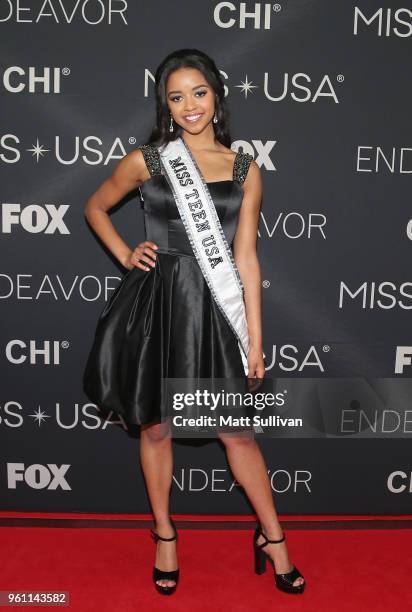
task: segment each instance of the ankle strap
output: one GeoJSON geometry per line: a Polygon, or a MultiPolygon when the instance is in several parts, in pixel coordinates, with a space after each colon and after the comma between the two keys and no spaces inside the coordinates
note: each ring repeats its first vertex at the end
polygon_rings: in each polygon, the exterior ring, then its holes
{"type": "Polygon", "coordinates": [[[151,534],[153,538],[156,542],[157,540],[168,541],[172,541],[177,540],[177,533],[175,533],[175,535],[169,538],[162,537],[155,532],[154,530],[150,529],[151,534]]]}
{"type": "Polygon", "coordinates": [[[153,529],[150,529],[151,534],[153,538],[156,542],[157,540],[168,541],[172,541],[177,540],[178,536],[176,526],[172,518],[170,518],[170,522],[174,530],[174,536],[167,538],[162,537],[156,533],[153,529]]]}
{"type": "Polygon", "coordinates": [[[255,543],[258,548],[262,548],[268,544],[271,543],[280,543],[284,541],[286,537],[284,533],[282,537],[283,538],[276,540],[272,540],[268,539],[266,535],[265,535],[260,527],[257,527],[256,532],[255,543]],[[260,534],[265,540],[266,541],[260,544],[257,544],[257,540],[260,534]]]}

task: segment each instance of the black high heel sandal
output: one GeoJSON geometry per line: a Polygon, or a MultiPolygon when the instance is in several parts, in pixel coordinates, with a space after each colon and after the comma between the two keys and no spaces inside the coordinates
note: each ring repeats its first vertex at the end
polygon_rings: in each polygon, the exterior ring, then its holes
{"type": "Polygon", "coordinates": [[[294,586],[293,583],[299,577],[304,578],[295,565],[290,572],[277,574],[276,572],[275,565],[272,559],[268,556],[266,552],[261,549],[269,543],[280,543],[284,541],[286,536],[284,535],[280,540],[269,540],[262,530],[260,524],[256,528],[253,539],[255,568],[255,573],[259,575],[263,574],[266,570],[266,562],[268,557],[274,569],[275,582],[278,589],[288,593],[303,593],[306,583],[306,579],[304,583],[294,586]],[[262,544],[257,544],[257,540],[261,534],[265,540],[262,544]]]}
{"type": "MultiPolygon", "coordinates": [[[[154,566],[153,569],[153,580],[155,584],[156,588],[158,592],[164,595],[169,595],[174,593],[176,589],[178,583],[179,577],[179,569],[168,571],[161,570],[154,566]],[[159,585],[156,581],[162,579],[172,580],[176,583],[173,585],[159,585]]],[[[158,540],[167,541],[177,541],[178,537],[176,527],[172,519],[169,519],[174,529],[175,535],[169,538],[165,538],[158,535],[154,530],[150,529],[151,534],[156,544],[158,540]]]]}

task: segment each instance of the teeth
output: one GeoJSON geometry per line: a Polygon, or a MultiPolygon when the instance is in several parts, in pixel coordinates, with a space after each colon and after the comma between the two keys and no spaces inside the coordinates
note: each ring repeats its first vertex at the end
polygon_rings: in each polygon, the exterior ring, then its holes
{"type": "Polygon", "coordinates": [[[199,118],[200,118],[201,114],[197,114],[199,115],[187,116],[186,115],[186,120],[194,122],[195,121],[199,118]]]}

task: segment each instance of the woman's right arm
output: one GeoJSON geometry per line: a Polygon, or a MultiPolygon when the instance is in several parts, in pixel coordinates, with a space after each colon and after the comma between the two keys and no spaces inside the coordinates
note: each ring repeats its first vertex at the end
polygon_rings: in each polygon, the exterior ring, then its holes
{"type": "MultiPolygon", "coordinates": [[[[85,205],[84,214],[93,229],[105,245],[123,266],[129,269],[136,267],[143,269],[149,269],[139,263],[138,259],[146,261],[152,265],[152,259],[148,257],[141,251],[136,253],[139,249],[131,249],[123,240],[115,228],[107,212],[118,203],[128,193],[139,186],[150,177],[141,149],[136,149],[119,160],[111,176],[106,179],[90,197],[85,205]]],[[[146,240],[143,244],[157,246],[146,240]]],[[[149,253],[147,245],[144,253],[149,253]]]]}

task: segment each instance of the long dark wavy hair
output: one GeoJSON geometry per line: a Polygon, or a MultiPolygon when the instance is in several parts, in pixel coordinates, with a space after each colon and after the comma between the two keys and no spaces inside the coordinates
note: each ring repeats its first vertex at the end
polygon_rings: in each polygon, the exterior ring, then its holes
{"type": "Polygon", "coordinates": [[[146,143],[162,146],[182,135],[183,129],[173,120],[173,132],[169,132],[170,118],[170,113],[167,103],[166,88],[167,78],[174,70],[185,67],[190,67],[198,69],[215,92],[215,112],[218,119],[217,123],[212,122],[216,139],[230,149],[231,143],[229,124],[229,113],[225,98],[223,80],[213,60],[205,53],[197,49],[183,48],[175,51],[166,56],[156,70],[155,76],[156,122],[146,143]]]}

